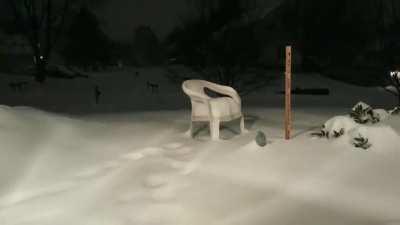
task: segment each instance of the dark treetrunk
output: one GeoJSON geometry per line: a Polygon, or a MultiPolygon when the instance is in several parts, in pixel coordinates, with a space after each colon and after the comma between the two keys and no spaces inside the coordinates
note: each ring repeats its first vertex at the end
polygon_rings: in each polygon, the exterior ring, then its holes
{"type": "Polygon", "coordinates": [[[59,13],[55,13],[56,8],[53,4],[53,0],[25,0],[19,5],[16,0],[8,0],[14,14],[16,25],[21,30],[21,34],[29,41],[33,56],[34,70],[35,68],[34,74],[35,80],[41,83],[45,82],[47,73],[47,66],[51,56],[51,53],[55,44],[60,36],[63,29],[64,28],[65,18],[69,8],[69,0],[64,0],[64,4],[59,13]]]}
{"type": "Polygon", "coordinates": [[[35,80],[36,81],[40,83],[44,83],[46,79],[46,75],[47,71],[46,69],[47,65],[47,61],[42,58],[40,55],[35,64],[35,70],[34,74],[35,80]]]}

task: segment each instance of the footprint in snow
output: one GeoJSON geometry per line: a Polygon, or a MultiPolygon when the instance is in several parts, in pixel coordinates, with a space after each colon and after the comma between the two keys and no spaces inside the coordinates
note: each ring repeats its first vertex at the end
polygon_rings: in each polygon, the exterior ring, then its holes
{"type": "Polygon", "coordinates": [[[59,183],[40,188],[30,188],[26,190],[16,191],[0,200],[0,207],[9,206],[17,204],[22,202],[27,201],[38,198],[38,197],[42,197],[59,193],[70,190],[77,186],[77,183],[73,182],[61,182],[63,183],[59,183]]]}
{"type": "Polygon", "coordinates": [[[129,153],[121,156],[122,159],[134,160],[134,161],[142,159],[145,155],[141,152],[132,152],[134,153],[129,153]]]}
{"type": "Polygon", "coordinates": [[[173,143],[169,143],[163,146],[167,149],[170,150],[181,148],[183,145],[182,143],[174,142],[173,143]]]}
{"type": "Polygon", "coordinates": [[[145,193],[146,192],[138,190],[140,191],[131,191],[124,193],[120,193],[119,196],[117,196],[116,200],[120,203],[130,203],[136,199],[138,199],[142,198],[145,194],[145,193]]]}
{"type": "Polygon", "coordinates": [[[160,201],[164,201],[173,199],[175,196],[176,190],[177,189],[170,185],[168,186],[162,187],[158,189],[153,190],[151,196],[153,200],[160,201]]]}
{"type": "Polygon", "coordinates": [[[164,185],[158,188],[152,189],[151,192],[151,196],[153,200],[158,201],[166,201],[174,199],[178,193],[189,186],[187,183],[183,182],[178,178],[180,177],[173,177],[171,183],[170,181],[168,185],[164,185]]]}
{"type": "Polygon", "coordinates": [[[187,164],[183,169],[181,172],[182,175],[188,175],[192,173],[197,169],[198,165],[198,163],[196,162],[190,162],[192,163],[187,164]]]}
{"type": "Polygon", "coordinates": [[[102,172],[103,168],[101,167],[93,167],[91,168],[86,168],[77,173],[76,176],[79,178],[88,178],[93,177],[98,175],[102,172]]]}
{"type": "Polygon", "coordinates": [[[158,148],[153,147],[149,147],[141,150],[137,150],[133,152],[122,155],[120,158],[128,160],[132,160],[134,161],[139,160],[147,156],[154,156],[160,153],[162,150],[158,148]]]}
{"type": "Polygon", "coordinates": [[[179,169],[177,170],[185,169],[187,164],[187,163],[179,161],[174,160],[170,160],[169,162],[169,166],[173,169],[179,169]]]}
{"type": "Polygon", "coordinates": [[[108,161],[102,165],[97,167],[86,168],[82,170],[78,173],[77,172],[76,177],[81,178],[89,178],[93,177],[106,175],[109,171],[116,169],[120,167],[120,164],[116,161],[108,161]]]}
{"type": "Polygon", "coordinates": [[[150,188],[158,188],[162,186],[167,185],[169,182],[169,176],[166,174],[155,174],[147,176],[144,180],[144,186],[150,188]]]}
{"type": "Polygon", "coordinates": [[[107,170],[110,169],[116,169],[120,167],[120,163],[117,161],[109,161],[105,163],[103,167],[103,168],[107,170]]]}
{"type": "Polygon", "coordinates": [[[144,149],[141,152],[146,156],[153,156],[158,154],[163,151],[162,150],[162,149],[154,147],[148,147],[144,149]]]}
{"type": "Polygon", "coordinates": [[[169,156],[172,156],[177,155],[175,156],[186,155],[192,153],[192,148],[188,147],[183,147],[181,148],[170,150],[167,152],[164,153],[169,156]]]}

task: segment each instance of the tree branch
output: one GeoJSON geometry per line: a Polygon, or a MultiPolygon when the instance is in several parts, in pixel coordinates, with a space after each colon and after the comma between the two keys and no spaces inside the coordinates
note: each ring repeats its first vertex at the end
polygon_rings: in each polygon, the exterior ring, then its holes
{"type": "Polygon", "coordinates": [[[62,31],[65,25],[65,22],[66,16],[69,10],[70,4],[70,0],[65,0],[63,9],[62,10],[61,17],[61,21],[55,34],[55,36],[53,42],[55,43],[60,37],[62,33],[62,31]]]}
{"type": "MultiPolygon", "coordinates": [[[[14,20],[16,27],[20,29],[21,30],[17,30],[23,34],[23,35],[32,46],[33,46],[34,43],[33,38],[27,27],[27,22],[23,15],[18,9],[17,4],[15,0],[8,0],[8,2],[10,6],[12,9],[14,16],[14,20]]],[[[25,3],[24,1],[24,6],[28,6],[29,7],[28,3],[25,3]]]]}
{"type": "Polygon", "coordinates": [[[44,0],[40,0],[41,4],[42,2],[41,7],[41,17],[39,21],[39,27],[42,27],[44,20],[47,14],[45,1],[44,0]]]}
{"type": "Polygon", "coordinates": [[[17,6],[14,0],[8,0],[8,2],[13,12],[14,16],[14,21],[17,27],[20,26],[22,27],[24,24],[22,21],[23,21],[21,14],[18,11],[17,6]]]}
{"type": "Polygon", "coordinates": [[[45,38],[46,36],[45,43],[46,43],[45,50],[44,54],[45,60],[48,60],[52,47],[52,9],[53,11],[52,7],[51,0],[47,0],[46,9],[46,14],[45,33],[45,38]]]}

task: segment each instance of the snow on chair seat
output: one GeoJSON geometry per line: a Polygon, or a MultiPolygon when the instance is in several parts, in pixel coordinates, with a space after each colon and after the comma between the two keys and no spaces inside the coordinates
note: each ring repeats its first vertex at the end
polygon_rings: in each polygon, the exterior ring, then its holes
{"type": "Polygon", "coordinates": [[[192,110],[190,127],[188,132],[192,137],[193,133],[193,122],[209,122],[211,137],[214,141],[219,139],[219,128],[220,122],[226,122],[240,118],[240,129],[242,133],[245,132],[243,115],[241,111],[241,99],[235,90],[231,87],[217,84],[203,80],[188,80],[182,83],[182,88],[185,94],[188,95],[191,101],[192,110]],[[225,96],[213,98],[204,93],[206,88],[225,96]]]}

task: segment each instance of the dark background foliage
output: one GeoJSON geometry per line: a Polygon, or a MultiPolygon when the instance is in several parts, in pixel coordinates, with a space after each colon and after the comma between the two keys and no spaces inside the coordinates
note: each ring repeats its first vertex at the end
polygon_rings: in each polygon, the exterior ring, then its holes
{"type": "MultiPolygon", "coordinates": [[[[34,55],[35,74],[39,81],[45,78],[47,65],[51,63],[72,65],[89,69],[99,69],[115,65],[119,62],[141,66],[157,66],[169,64],[183,64],[207,79],[241,88],[249,83],[244,74],[255,68],[282,71],[285,45],[292,45],[294,50],[294,72],[315,72],[344,81],[360,85],[377,85],[385,83],[388,71],[400,66],[400,2],[395,0],[277,0],[267,6],[263,5],[264,1],[248,0],[186,0],[189,11],[176,15],[178,19],[174,29],[163,37],[152,25],[143,23],[126,29],[128,40],[116,40],[111,37],[108,21],[104,21],[99,12],[110,3],[106,0],[100,2],[76,0],[62,0],[54,1],[42,0],[34,1],[8,0],[1,3],[4,12],[0,18],[0,31],[6,35],[0,36],[0,43],[4,46],[14,45],[9,41],[17,35],[23,36],[30,51],[22,52],[0,52],[0,57],[14,60],[1,60],[0,69],[9,71],[13,68],[22,68],[14,62],[31,61],[34,55]],[[30,12],[25,3],[35,6],[35,13],[30,12]],[[49,7],[41,7],[52,2],[49,7]],[[50,14],[49,20],[44,19],[50,14]]],[[[252,80],[266,81],[266,77],[256,76],[252,80]]]]}

